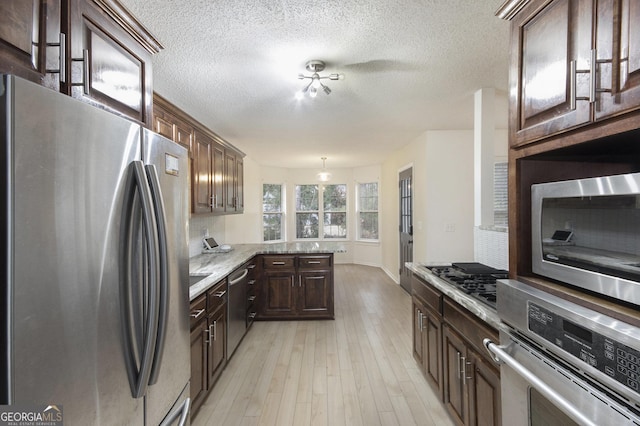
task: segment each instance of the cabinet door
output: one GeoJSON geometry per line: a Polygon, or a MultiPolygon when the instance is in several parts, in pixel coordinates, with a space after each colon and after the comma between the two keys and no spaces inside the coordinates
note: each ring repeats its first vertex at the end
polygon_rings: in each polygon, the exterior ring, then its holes
{"type": "Polygon", "coordinates": [[[235,213],[242,213],[244,210],[244,193],[243,189],[244,181],[244,170],[243,159],[239,155],[236,159],[235,183],[236,187],[235,189],[236,197],[236,202],[235,213]]]}
{"type": "Polygon", "coordinates": [[[263,308],[261,314],[266,317],[291,316],[295,314],[295,296],[296,292],[295,287],[295,272],[291,271],[267,271],[263,274],[265,276],[261,299],[263,304],[263,308]]]}
{"type": "Polygon", "coordinates": [[[66,84],[62,84],[62,90],[76,98],[101,106],[150,126],[152,118],[152,80],[151,59],[152,53],[158,53],[162,47],[127,10],[114,0],[69,0],[70,8],[70,17],[68,34],[70,49],[68,57],[69,65],[69,73],[66,84]]]}
{"type": "Polygon", "coordinates": [[[206,317],[203,317],[191,331],[191,363],[190,394],[193,401],[194,410],[199,406],[207,391],[207,351],[208,345],[206,335],[208,331],[206,317]]]}
{"type": "Polygon", "coordinates": [[[237,161],[236,155],[230,151],[225,151],[225,171],[224,175],[225,177],[224,181],[225,195],[225,210],[228,214],[236,211],[237,201],[237,177],[236,173],[237,161]]]}
{"type": "Polygon", "coordinates": [[[200,132],[196,131],[195,134],[193,148],[192,197],[193,213],[210,213],[212,210],[212,184],[211,180],[212,176],[212,148],[214,143],[212,139],[200,132]]]}
{"type": "Polygon", "coordinates": [[[325,270],[319,270],[317,271],[301,271],[298,275],[298,293],[297,314],[304,316],[324,317],[333,316],[332,285],[332,276],[331,271],[325,270]]]}
{"type": "MultiPolygon", "coordinates": [[[[39,54],[42,41],[40,33],[40,23],[44,18],[43,5],[36,1],[14,0],[3,0],[0,4],[0,39],[4,42],[1,46],[2,59],[9,58],[14,65],[18,65],[25,75],[30,76],[34,79],[39,78],[41,69],[39,54]],[[14,49],[5,49],[4,44],[10,45],[14,49]]],[[[0,61],[3,71],[11,72],[10,68],[5,69],[4,60],[0,61]]]]}
{"type": "Polygon", "coordinates": [[[431,385],[441,398],[443,393],[442,366],[442,324],[441,320],[430,312],[426,310],[426,315],[423,316],[422,324],[423,330],[423,361],[425,374],[431,385]]]}
{"type": "Polygon", "coordinates": [[[466,386],[463,385],[462,372],[463,365],[466,361],[466,348],[464,343],[460,337],[449,327],[445,324],[443,328],[444,368],[444,403],[453,420],[462,425],[467,423],[468,416],[467,395],[466,386]]]}
{"type": "Polygon", "coordinates": [[[477,353],[473,350],[469,348],[467,353],[470,365],[466,369],[467,377],[470,377],[467,381],[469,389],[469,400],[470,424],[482,426],[498,426],[502,424],[501,417],[501,392],[499,370],[485,360],[477,353]]]}
{"type": "Polygon", "coordinates": [[[425,307],[415,299],[413,299],[413,347],[413,356],[423,370],[425,365],[424,358],[424,351],[423,344],[424,340],[423,333],[423,326],[425,307]]]}
{"type": "Polygon", "coordinates": [[[173,140],[174,136],[173,123],[162,117],[154,113],[153,124],[153,131],[169,139],[173,140]]]}
{"type": "Polygon", "coordinates": [[[518,145],[546,137],[589,122],[591,120],[590,83],[592,32],[592,2],[577,0],[557,0],[552,2],[535,1],[530,3],[518,16],[512,25],[512,59],[511,92],[515,97],[510,108],[512,139],[512,145],[518,145]],[[544,3],[548,3],[543,8],[539,8],[544,3]]]}
{"type": "Polygon", "coordinates": [[[221,372],[226,360],[226,304],[218,309],[209,317],[208,338],[209,351],[208,366],[208,388],[211,389],[215,381],[221,372]]]}
{"type": "Polygon", "coordinates": [[[211,149],[212,155],[212,183],[213,211],[217,213],[224,213],[226,205],[225,198],[225,152],[224,147],[217,143],[214,143],[211,149]]]}
{"type": "Polygon", "coordinates": [[[596,50],[597,54],[595,119],[598,120],[640,108],[640,3],[634,0],[598,0],[596,8],[596,50]]]}

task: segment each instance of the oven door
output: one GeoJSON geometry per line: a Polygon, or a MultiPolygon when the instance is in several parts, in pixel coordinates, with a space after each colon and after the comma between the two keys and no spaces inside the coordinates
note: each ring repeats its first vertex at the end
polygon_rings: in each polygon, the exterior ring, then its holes
{"type": "Polygon", "coordinates": [[[568,365],[523,338],[501,331],[500,335],[501,347],[486,338],[485,345],[491,354],[501,365],[502,416],[513,426],[556,426],[579,425],[640,425],[640,417],[604,388],[568,365]]]}

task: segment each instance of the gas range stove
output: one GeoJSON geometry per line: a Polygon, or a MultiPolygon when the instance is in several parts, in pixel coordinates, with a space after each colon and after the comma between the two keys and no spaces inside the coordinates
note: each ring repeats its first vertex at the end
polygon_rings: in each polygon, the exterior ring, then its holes
{"type": "Polygon", "coordinates": [[[508,278],[508,271],[496,269],[476,262],[466,263],[460,262],[445,266],[427,266],[431,273],[469,295],[496,310],[496,281],[499,279],[504,279],[508,278]]]}

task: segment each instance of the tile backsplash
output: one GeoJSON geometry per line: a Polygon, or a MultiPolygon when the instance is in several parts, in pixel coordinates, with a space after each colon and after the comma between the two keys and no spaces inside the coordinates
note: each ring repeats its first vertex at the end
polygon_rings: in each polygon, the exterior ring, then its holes
{"type": "Polygon", "coordinates": [[[474,227],[474,257],[477,262],[499,269],[508,270],[509,263],[508,248],[508,233],[506,228],[496,228],[474,227]]]}

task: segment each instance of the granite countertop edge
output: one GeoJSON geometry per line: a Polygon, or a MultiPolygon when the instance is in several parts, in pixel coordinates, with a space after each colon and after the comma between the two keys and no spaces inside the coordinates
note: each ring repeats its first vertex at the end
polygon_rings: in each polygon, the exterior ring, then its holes
{"type": "Polygon", "coordinates": [[[347,252],[345,243],[327,242],[301,242],[297,243],[255,244],[243,244],[233,245],[233,249],[229,252],[223,253],[203,253],[189,258],[189,276],[203,276],[201,280],[189,287],[189,297],[192,301],[253,257],[260,254],[303,254],[326,253],[343,253],[347,252]]]}
{"type": "Polygon", "coordinates": [[[498,331],[509,331],[508,326],[503,323],[495,310],[481,302],[474,299],[445,281],[432,274],[425,266],[443,266],[443,263],[431,264],[406,262],[405,266],[414,273],[460,305],[468,310],[483,321],[498,331]]]}

